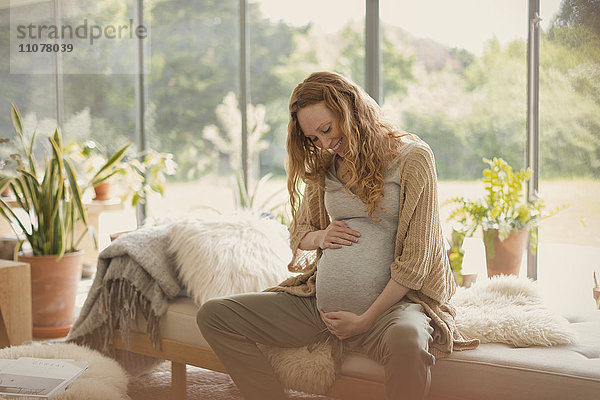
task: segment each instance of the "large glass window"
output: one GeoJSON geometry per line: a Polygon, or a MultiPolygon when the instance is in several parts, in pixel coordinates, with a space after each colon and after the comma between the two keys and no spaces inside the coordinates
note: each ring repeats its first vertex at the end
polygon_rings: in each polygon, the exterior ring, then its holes
{"type": "MultiPolygon", "coordinates": [[[[438,170],[441,211],[441,219],[445,221],[453,207],[443,205],[446,200],[460,196],[476,199],[484,196],[480,177],[484,165],[482,158],[502,157],[514,167],[519,169],[525,166],[527,99],[527,3],[518,1],[504,2],[491,2],[427,0],[418,2],[381,0],[382,67],[384,103],[383,107],[387,116],[403,129],[416,134],[426,141],[434,151],[438,170]]],[[[483,244],[478,231],[476,237],[465,241],[464,270],[485,276],[485,258],[483,244]]],[[[450,237],[450,223],[444,222],[445,236],[450,237]]],[[[526,268],[521,268],[521,273],[526,274],[526,268]]]]}
{"type": "MultiPolygon", "coordinates": [[[[527,94],[527,2],[517,0],[500,2],[424,0],[418,1],[380,0],[383,106],[385,114],[404,130],[415,132],[431,145],[437,158],[441,202],[458,195],[474,198],[481,196],[482,157],[502,157],[517,169],[525,165],[527,94]]],[[[147,26],[152,28],[151,48],[146,49],[145,112],[143,118],[149,151],[172,154],[178,165],[176,174],[169,177],[163,198],[156,193],[149,198],[149,217],[176,216],[207,207],[225,212],[234,209],[237,190],[235,176],[241,174],[240,49],[240,5],[238,0],[175,0],[144,3],[147,26]]],[[[600,34],[597,23],[597,2],[592,0],[550,0],[541,2],[540,98],[541,172],[540,192],[550,209],[569,206],[544,222],[539,230],[540,278],[545,279],[544,269],[551,264],[577,265],[583,286],[593,270],[600,246],[600,214],[596,200],[600,195],[600,101],[600,34]]],[[[134,20],[136,1],[43,0],[0,4],[0,99],[4,103],[0,117],[0,129],[12,136],[9,102],[14,102],[24,114],[26,131],[37,129],[40,142],[54,129],[60,109],[66,140],[96,140],[109,154],[126,142],[137,142],[136,54],[130,49],[98,45],[91,54],[64,55],[62,77],[52,72],[18,73],[10,67],[23,67],[22,60],[11,66],[10,24],[54,24],[57,10],[59,22],[77,25],[84,19],[99,26],[114,20],[134,20]],[[84,70],[93,65],[103,72],[84,70]]],[[[248,0],[249,63],[248,158],[250,189],[266,174],[274,175],[257,192],[257,205],[271,197],[271,205],[285,202],[285,143],[289,95],[296,84],[314,70],[334,70],[365,86],[364,0],[306,1],[248,0]]],[[[482,265],[483,249],[480,239],[472,240],[470,259],[482,265]]],[[[125,229],[122,217],[110,231],[125,229]]],[[[442,207],[442,218],[446,219],[451,207],[442,207]]],[[[50,57],[49,69],[62,64],[50,57]]]]}
{"type": "MultiPolygon", "coordinates": [[[[10,55],[11,45],[10,29],[12,25],[27,25],[31,23],[54,23],[54,9],[52,1],[41,1],[30,4],[9,8],[9,2],[3,2],[0,7],[0,125],[1,137],[7,137],[11,138],[15,135],[10,116],[10,102],[14,103],[20,110],[24,119],[26,132],[30,133],[37,128],[41,140],[49,134],[56,126],[56,81],[54,75],[28,74],[11,73],[10,55]]],[[[22,52],[22,63],[12,67],[26,67],[23,63],[27,62],[27,54],[22,52]]],[[[0,159],[4,159],[5,154],[1,154],[0,159]]],[[[8,151],[8,147],[2,147],[8,151]]]]}
{"type": "MultiPolygon", "coordinates": [[[[9,8],[7,1],[0,4],[0,138],[11,140],[0,145],[0,169],[15,169],[16,163],[9,161],[10,155],[21,146],[14,129],[11,119],[11,103],[15,104],[20,111],[23,118],[24,132],[29,138],[35,130],[37,139],[35,145],[38,155],[43,154],[42,147],[48,148],[47,136],[51,135],[56,127],[56,81],[54,75],[24,74],[11,73],[11,35],[11,25],[27,25],[33,22],[40,23],[52,23],[54,14],[52,1],[42,1],[37,3],[9,8]]],[[[7,222],[1,217],[0,222],[0,236],[12,235],[13,231],[7,222]]],[[[22,53],[21,63],[13,66],[27,68],[30,61],[27,57],[27,53],[22,53]]],[[[20,209],[15,212],[20,213],[20,209]]]]}
{"type": "Polygon", "coordinates": [[[178,165],[176,175],[171,178],[163,198],[155,197],[150,199],[150,217],[159,217],[189,212],[200,207],[213,207],[225,212],[233,207],[233,200],[231,176],[232,170],[240,166],[240,119],[236,113],[239,94],[239,0],[221,0],[207,1],[179,0],[155,3],[151,11],[152,29],[151,55],[149,59],[151,73],[147,77],[148,102],[145,119],[150,148],[163,152],[172,153],[178,165]]]}
{"type": "Polygon", "coordinates": [[[263,185],[257,195],[257,203],[272,196],[269,208],[286,201],[284,160],[286,156],[285,144],[287,132],[289,98],[294,87],[312,72],[327,70],[340,72],[364,87],[364,26],[365,8],[363,0],[352,0],[288,2],[273,0],[249,1],[250,19],[249,31],[250,45],[250,104],[248,109],[249,129],[249,166],[251,182],[271,173],[274,177],[263,185]]]}
{"type": "MultiPolygon", "coordinates": [[[[136,44],[132,38],[126,49],[117,54],[114,46],[107,38],[100,38],[93,43],[74,42],[74,52],[63,55],[62,63],[65,73],[62,77],[63,131],[65,142],[74,153],[78,149],[72,146],[76,143],[80,145],[92,143],[96,150],[92,151],[92,155],[105,160],[125,144],[130,144],[128,157],[136,157],[136,102],[135,83],[138,73],[135,56],[136,44]]],[[[60,0],[61,24],[74,27],[89,26],[126,26],[131,21],[136,21],[135,1],[124,1],[60,0]]],[[[110,240],[109,235],[117,232],[134,229],[137,225],[135,211],[130,205],[130,196],[122,200],[128,188],[126,179],[119,175],[111,181],[111,200],[104,206],[95,205],[87,210],[95,222],[97,242],[101,249],[107,246],[110,240]]],[[[78,162],[79,178],[82,182],[88,182],[96,171],[91,169],[91,164],[100,165],[101,161],[84,162],[78,154],[72,154],[78,162]]],[[[84,195],[84,200],[90,203],[94,194],[90,187],[84,195]]],[[[87,237],[84,243],[91,247],[91,238],[87,237]]],[[[88,250],[92,257],[96,256],[95,252],[88,250]]]]}
{"type": "MultiPolygon", "coordinates": [[[[580,303],[594,307],[591,293],[593,271],[600,273],[598,261],[600,257],[600,105],[600,28],[598,24],[599,6],[597,1],[587,0],[565,0],[545,12],[550,15],[543,22],[540,55],[540,192],[550,211],[567,205],[567,207],[542,223],[539,232],[540,241],[539,280],[547,283],[555,290],[570,290],[580,303]],[[548,276],[544,268],[549,263],[559,264],[563,272],[570,279],[554,280],[548,276]]],[[[547,5],[542,1],[542,12],[547,5]]]]}

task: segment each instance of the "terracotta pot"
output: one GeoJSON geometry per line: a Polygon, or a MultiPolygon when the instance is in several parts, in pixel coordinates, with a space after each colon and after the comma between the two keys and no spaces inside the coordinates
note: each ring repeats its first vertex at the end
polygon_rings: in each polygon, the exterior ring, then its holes
{"type": "Polygon", "coordinates": [[[484,231],[484,243],[486,255],[487,273],[489,277],[502,274],[507,275],[519,275],[523,254],[528,242],[528,229],[523,228],[517,231],[512,231],[508,237],[504,241],[500,241],[498,237],[498,231],[494,229],[490,230],[484,231]]]}
{"type": "Polygon", "coordinates": [[[30,263],[31,269],[32,311],[33,333],[34,337],[54,338],[67,336],[75,319],[75,302],[77,291],[77,286],[81,276],[83,257],[83,251],[65,254],[59,261],[55,255],[45,256],[18,255],[19,261],[30,263]]]}
{"type": "Polygon", "coordinates": [[[94,196],[93,200],[110,200],[111,198],[111,186],[110,182],[104,181],[94,186],[95,198],[94,196]]]}

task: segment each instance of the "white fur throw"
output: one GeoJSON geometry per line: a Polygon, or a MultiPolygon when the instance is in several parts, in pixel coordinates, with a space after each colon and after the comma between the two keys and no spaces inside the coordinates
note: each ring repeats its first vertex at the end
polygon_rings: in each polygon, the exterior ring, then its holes
{"type": "Polygon", "coordinates": [[[289,245],[289,235],[286,227],[274,219],[262,217],[253,211],[243,211],[228,215],[215,215],[173,223],[171,230],[169,250],[175,257],[177,271],[180,281],[184,283],[195,302],[200,305],[210,298],[233,294],[260,291],[278,284],[290,275],[287,266],[292,257],[289,245]]]}
{"type": "MultiPolygon", "coordinates": [[[[129,376],[118,362],[86,347],[70,343],[58,343],[49,345],[36,344],[32,345],[16,346],[0,349],[0,358],[9,359],[16,359],[20,357],[53,358],[69,359],[88,362],[88,369],[63,392],[52,398],[56,400],[131,400],[127,393],[127,388],[129,381],[129,376]]],[[[13,397],[17,399],[22,397],[13,397]]]]}
{"type": "Polygon", "coordinates": [[[540,346],[548,346],[575,343],[576,335],[567,320],[550,311],[545,305],[533,281],[512,276],[497,276],[474,285],[467,289],[459,287],[451,302],[457,309],[456,324],[461,333],[468,339],[478,338],[483,343],[497,342],[504,343],[517,347],[540,346]]]}

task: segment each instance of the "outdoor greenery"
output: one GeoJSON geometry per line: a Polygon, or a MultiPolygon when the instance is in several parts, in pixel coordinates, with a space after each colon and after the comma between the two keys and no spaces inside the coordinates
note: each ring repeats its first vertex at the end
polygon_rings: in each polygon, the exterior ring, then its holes
{"type": "MultiPolygon", "coordinates": [[[[480,158],[502,157],[509,165],[522,166],[524,162],[526,127],[526,41],[516,40],[502,45],[494,38],[488,38],[486,50],[479,57],[463,49],[449,49],[439,44],[422,41],[399,29],[383,24],[382,35],[384,112],[399,126],[422,137],[435,150],[439,179],[478,179],[480,158]]],[[[239,168],[241,156],[234,130],[239,128],[239,111],[235,109],[239,98],[239,2],[234,0],[179,0],[153,3],[149,12],[152,18],[152,50],[149,56],[150,72],[146,77],[148,104],[145,119],[150,148],[173,154],[179,166],[172,180],[193,180],[210,173],[229,174],[239,168]]],[[[598,7],[598,0],[565,0],[551,27],[542,33],[540,71],[541,170],[544,178],[600,178],[600,32],[597,19],[589,17],[598,7]]],[[[311,71],[329,69],[345,74],[360,84],[364,82],[364,26],[352,21],[337,34],[325,36],[311,26],[297,27],[269,20],[260,12],[260,3],[249,2],[251,112],[259,113],[249,162],[254,180],[268,173],[283,177],[287,123],[287,104],[292,88],[311,71]]],[[[89,111],[91,139],[106,145],[112,154],[131,140],[135,131],[134,75],[69,75],[63,79],[66,115],[78,115],[85,107],[89,111]]],[[[0,48],[0,91],[38,116],[39,122],[52,114],[54,105],[47,98],[56,92],[49,79],[9,74],[7,45],[0,48]]],[[[128,11],[127,1],[103,0],[93,4],[98,15],[121,15],[128,11]]],[[[8,9],[0,12],[0,41],[8,43],[8,9]]],[[[0,127],[8,126],[9,121],[0,113],[0,127]]],[[[82,140],[73,136],[65,129],[66,140],[82,140]]]]}

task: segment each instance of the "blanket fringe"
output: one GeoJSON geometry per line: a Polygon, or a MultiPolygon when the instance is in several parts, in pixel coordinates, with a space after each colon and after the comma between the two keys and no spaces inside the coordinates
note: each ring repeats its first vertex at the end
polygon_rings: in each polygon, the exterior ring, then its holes
{"type": "Polygon", "coordinates": [[[106,353],[111,349],[111,342],[116,330],[120,330],[124,342],[128,348],[130,344],[130,320],[136,320],[140,312],[147,322],[146,332],[154,348],[159,351],[161,350],[159,326],[161,317],[152,311],[150,301],[143,296],[141,292],[128,281],[124,279],[116,279],[107,283],[102,287],[98,306],[105,319],[98,327],[84,335],[68,339],[72,342],[88,346],[106,353]],[[113,310],[121,310],[117,314],[113,310]]]}

